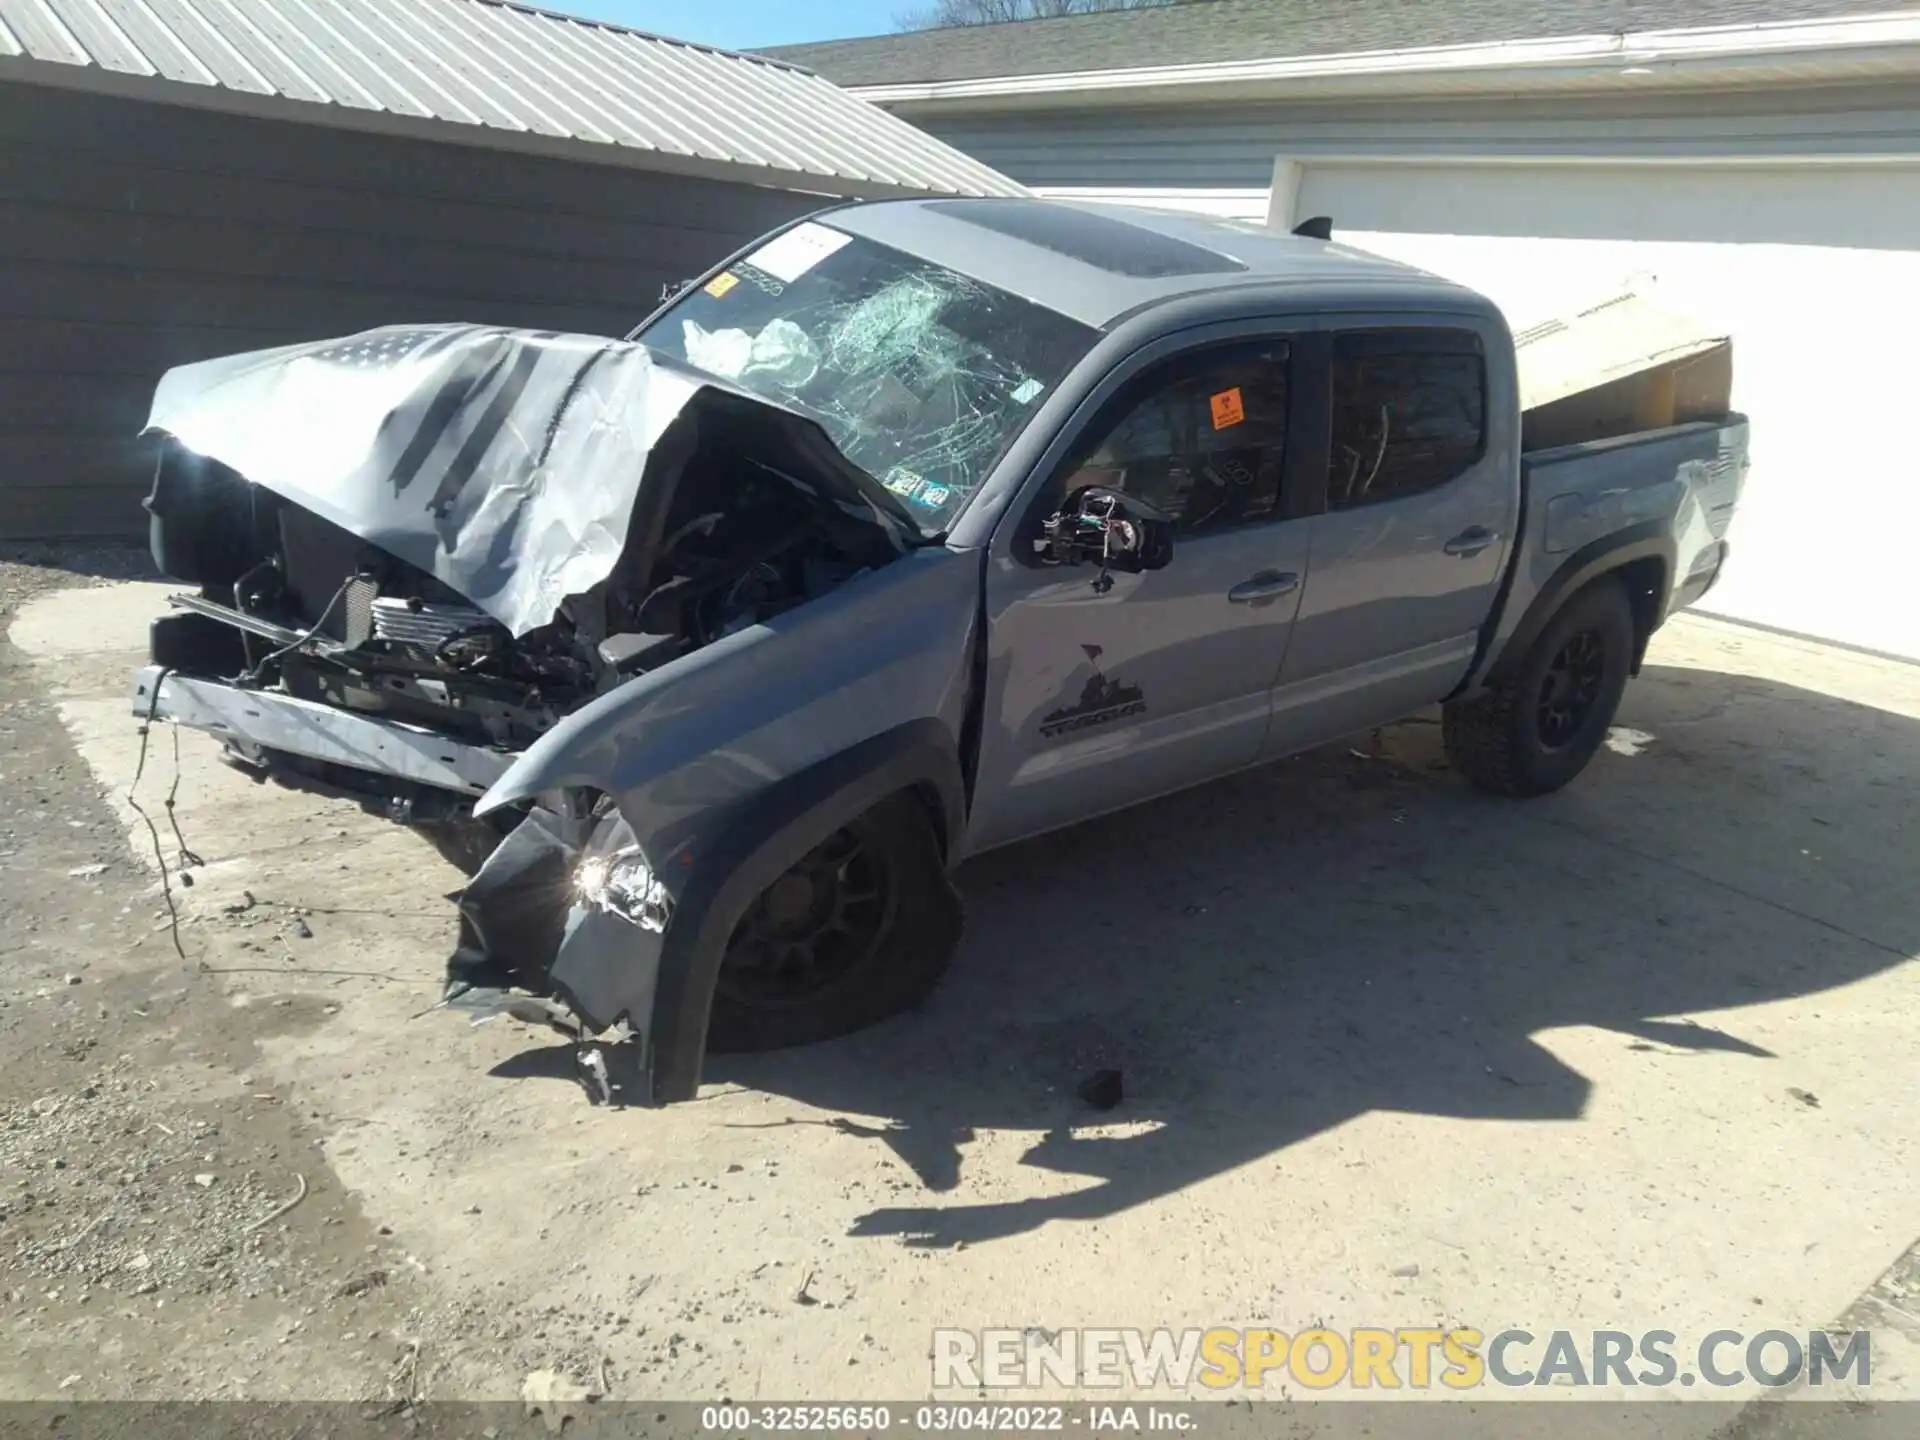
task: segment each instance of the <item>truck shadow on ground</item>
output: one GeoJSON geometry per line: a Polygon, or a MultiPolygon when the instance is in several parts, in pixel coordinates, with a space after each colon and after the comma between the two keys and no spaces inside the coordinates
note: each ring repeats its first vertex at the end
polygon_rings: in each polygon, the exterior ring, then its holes
{"type": "Polygon", "coordinates": [[[874,1210],[854,1232],[937,1246],[996,1239],[1058,1220],[1106,1217],[1285,1148],[1371,1109],[1516,1121],[1578,1119],[1592,1087],[1533,1038],[1551,1027],[1597,1026],[1633,1052],[1729,1053],[1752,1065],[1756,1104],[1785,1094],[1774,1055],[1710,1013],[1839,987],[1898,964],[1920,946],[1919,835],[1908,790],[1920,767],[1920,721],[1765,680],[1653,665],[1630,691],[1613,744],[1568,792],[1525,804],[1482,797],[1446,769],[1434,721],[1418,721],[978,859],[961,874],[971,928],[950,975],[923,1010],[830,1046],[709,1061],[708,1076],[862,1117],[820,1122],[890,1147],[931,1192],[960,1187],[966,1144],[981,1127],[1041,1131],[1023,1164],[1098,1183],[1028,1198],[874,1210]],[[1102,1066],[1123,1070],[1127,1098],[1107,1116],[1075,1096],[1079,1080],[1102,1066]]]}

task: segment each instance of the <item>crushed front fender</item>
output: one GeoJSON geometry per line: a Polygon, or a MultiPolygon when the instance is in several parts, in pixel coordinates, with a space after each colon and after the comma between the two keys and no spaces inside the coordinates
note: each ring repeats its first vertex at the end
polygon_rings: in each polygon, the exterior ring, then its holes
{"type": "Polygon", "coordinates": [[[472,1015],[503,1013],[550,1023],[582,1041],[614,1031],[626,1047],[622,1067],[637,1100],[651,1100],[655,997],[674,898],[665,882],[654,878],[626,820],[618,811],[585,816],[567,807],[534,806],[479,868],[459,899],[460,939],[447,967],[447,1002],[472,1015]],[[527,996],[545,1003],[529,1008],[527,996]]]}

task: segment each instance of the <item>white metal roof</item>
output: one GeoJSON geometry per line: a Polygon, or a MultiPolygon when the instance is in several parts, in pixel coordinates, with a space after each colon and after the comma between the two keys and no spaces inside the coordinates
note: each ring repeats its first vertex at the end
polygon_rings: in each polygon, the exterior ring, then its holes
{"type": "Polygon", "coordinates": [[[1018,194],[1015,182],[810,72],[780,61],[718,50],[498,0],[0,0],[0,76],[251,113],[417,134],[848,195],[924,192],[1018,194]]]}

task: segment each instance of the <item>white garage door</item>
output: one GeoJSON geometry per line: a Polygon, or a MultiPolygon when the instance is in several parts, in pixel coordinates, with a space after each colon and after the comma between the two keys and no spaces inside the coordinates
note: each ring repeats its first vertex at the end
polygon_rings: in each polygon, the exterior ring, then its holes
{"type": "Polygon", "coordinates": [[[1517,328],[1554,311],[1570,294],[1607,292],[1627,278],[1654,285],[1658,295],[1735,337],[1735,405],[1751,417],[1754,470],[1735,526],[1728,572],[1701,609],[1920,659],[1920,570],[1913,557],[1920,530],[1920,460],[1910,436],[1920,407],[1920,170],[1835,166],[1791,169],[1488,166],[1433,168],[1363,166],[1306,172],[1297,214],[1331,214],[1346,241],[1460,280],[1496,298],[1517,328]]]}
{"type": "MultiPolygon", "coordinates": [[[[1793,167],[1355,163],[1311,166],[1304,173],[1294,213],[1331,215],[1340,239],[1454,278],[1494,297],[1516,329],[1631,279],[1735,338],[1735,404],[1752,418],[1753,471],[1735,529],[1728,573],[1700,608],[1763,624],[1920,659],[1920,568],[1911,556],[1920,530],[1920,449],[1908,437],[1920,420],[1920,168],[1835,165],[1793,167]]],[[[1264,192],[1115,191],[1098,198],[1263,219],[1264,192]]]]}

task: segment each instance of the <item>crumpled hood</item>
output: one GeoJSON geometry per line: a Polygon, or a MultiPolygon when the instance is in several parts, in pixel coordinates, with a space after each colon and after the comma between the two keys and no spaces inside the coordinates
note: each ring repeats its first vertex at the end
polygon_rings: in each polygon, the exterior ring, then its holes
{"type": "Polygon", "coordinates": [[[650,453],[668,426],[712,380],[661,359],[640,344],[592,336],[462,325],[387,326],[350,337],[213,359],[169,370],[158,387],[147,426],[434,576],[520,635],[551,622],[561,602],[607,579],[621,556],[650,453]]]}

